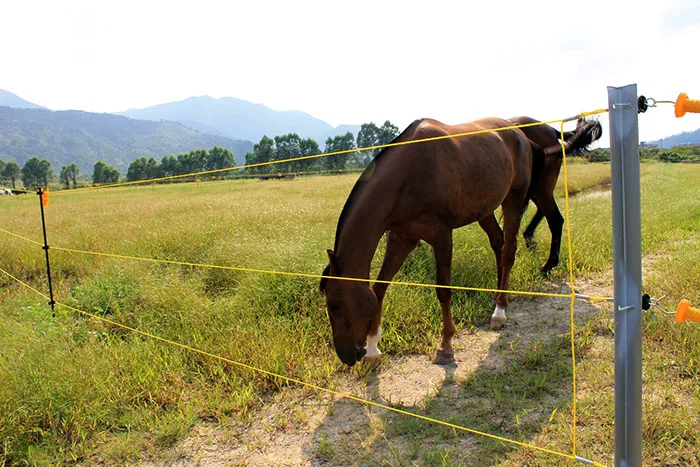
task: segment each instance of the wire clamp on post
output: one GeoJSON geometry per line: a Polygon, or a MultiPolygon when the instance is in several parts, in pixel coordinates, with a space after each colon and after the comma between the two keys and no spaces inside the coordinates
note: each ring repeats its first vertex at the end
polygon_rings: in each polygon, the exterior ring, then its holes
{"type": "Polygon", "coordinates": [[[672,315],[676,312],[670,312],[664,309],[660,303],[660,301],[666,296],[662,296],[658,298],[654,298],[647,294],[643,294],[642,299],[642,310],[647,311],[653,307],[659,309],[662,313],[672,315]]]}

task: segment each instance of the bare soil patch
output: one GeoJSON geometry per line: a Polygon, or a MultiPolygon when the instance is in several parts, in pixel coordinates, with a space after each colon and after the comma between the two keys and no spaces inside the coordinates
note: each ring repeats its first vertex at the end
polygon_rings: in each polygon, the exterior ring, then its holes
{"type": "MultiPolygon", "coordinates": [[[[202,423],[196,426],[184,440],[157,459],[145,461],[141,465],[203,466],[244,465],[248,466],[401,465],[401,460],[422,449],[439,452],[442,437],[429,446],[417,446],[411,433],[401,434],[390,428],[402,415],[326,393],[320,394],[301,388],[289,388],[274,396],[248,425],[222,426],[211,423],[202,423]]],[[[459,385],[477,372],[496,372],[537,340],[544,341],[555,336],[568,335],[570,331],[570,298],[514,296],[509,304],[507,328],[497,331],[490,331],[487,324],[475,331],[461,330],[454,340],[456,363],[443,366],[433,365],[427,355],[396,357],[384,355],[380,367],[365,373],[349,372],[338,375],[337,390],[382,404],[399,404],[408,409],[424,409],[427,404],[453,405],[456,412],[464,403],[480,403],[459,389],[459,385]]],[[[479,449],[477,437],[466,433],[455,434],[445,427],[444,443],[465,453],[479,449]]],[[[608,296],[612,293],[611,282],[590,281],[584,284],[577,284],[577,292],[595,296],[608,296]]],[[[576,325],[581,325],[600,310],[593,303],[577,300],[575,306],[576,325]]],[[[557,293],[569,293],[568,285],[552,284],[551,291],[557,293]]],[[[534,413],[527,415],[534,419],[548,418],[549,414],[534,413]]],[[[424,464],[418,460],[415,465],[424,464]]]]}

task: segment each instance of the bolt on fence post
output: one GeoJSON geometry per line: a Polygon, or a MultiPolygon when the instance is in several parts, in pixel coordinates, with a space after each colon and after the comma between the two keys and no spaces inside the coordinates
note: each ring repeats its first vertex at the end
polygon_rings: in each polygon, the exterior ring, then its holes
{"type": "Polygon", "coordinates": [[[621,88],[608,87],[611,155],[613,218],[614,322],[615,463],[615,467],[632,467],[641,466],[642,437],[641,432],[642,402],[642,364],[641,253],[641,215],[639,146],[637,102],[637,88],[635,83],[621,88]]]}
{"type": "Polygon", "coordinates": [[[51,275],[49,256],[49,248],[47,240],[47,235],[45,219],[44,206],[44,196],[48,193],[39,188],[37,192],[40,202],[41,216],[44,244],[42,248],[45,252],[47,273],[49,290],[50,301],[47,303],[51,306],[53,318],[55,316],[55,303],[53,293],[51,275]]]}

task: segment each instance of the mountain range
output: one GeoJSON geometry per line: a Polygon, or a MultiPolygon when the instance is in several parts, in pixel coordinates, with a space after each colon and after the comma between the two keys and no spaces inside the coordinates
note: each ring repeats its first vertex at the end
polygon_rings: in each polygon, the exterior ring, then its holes
{"type": "Polygon", "coordinates": [[[100,160],[117,168],[124,175],[131,162],[140,157],[153,157],[159,160],[165,155],[176,155],[198,149],[210,149],[217,146],[229,149],[234,155],[237,165],[245,164],[245,154],[253,149],[253,143],[200,132],[176,122],[157,122],[131,119],[123,116],[76,111],[52,111],[11,96],[6,92],[1,95],[3,104],[12,103],[13,107],[0,105],[0,158],[6,162],[15,161],[21,166],[31,157],[36,156],[49,160],[56,173],[65,165],[75,162],[83,174],[91,174],[95,163],[100,160]]]}
{"type": "MultiPolygon", "coordinates": [[[[303,138],[313,138],[323,148],[326,139],[350,131],[356,135],[361,125],[342,125],[335,127],[302,111],[275,111],[265,106],[230,97],[216,99],[207,96],[195,97],[140,109],[131,109],[117,114],[97,113],[78,111],[53,111],[25,100],[8,91],[0,90],[0,160],[14,161],[21,165],[32,156],[48,159],[57,173],[62,166],[75,162],[83,174],[91,174],[95,161],[101,160],[115,167],[124,175],[131,161],[143,156],[159,159],[166,155],[176,155],[198,149],[210,149],[217,145],[233,151],[237,165],[245,164],[245,155],[264,134],[270,137],[296,132],[303,138]]],[[[700,143],[700,129],[646,143],[668,148],[679,145],[700,143]]]]}
{"type": "Polygon", "coordinates": [[[350,132],[357,134],[361,125],[341,125],[335,128],[323,121],[301,111],[276,111],[262,105],[231,97],[225,97],[217,99],[207,96],[191,97],[181,101],[167,103],[141,109],[131,109],[118,114],[137,119],[159,121],[163,120],[178,122],[197,130],[226,137],[257,142],[265,135],[270,137],[296,132],[301,138],[313,138],[322,148],[327,138],[350,132]]]}
{"type": "Polygon", "coordinates": [[[663,149],[669,149],[678,146],[700,144],[700,129],[690,132],[686,132],[658,140],[646,142],[646,144],[654,144],[663,149]]]}

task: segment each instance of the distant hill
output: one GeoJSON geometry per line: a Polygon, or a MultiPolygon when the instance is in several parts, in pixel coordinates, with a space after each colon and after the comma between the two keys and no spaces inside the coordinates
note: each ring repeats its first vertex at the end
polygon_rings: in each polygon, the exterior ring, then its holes
{"type": "Polygon", "coordinates": [[[11,92],[0,89],[0,106],[5,106],[15,108],[42,109],[46,108],[27,101],[12,93],[11,92]]]}
{"type": "Polygon", "coordinates": [[[690,132],[686,132],[658,140],[645,142],[648,144],[656,144],[659,148],[668,149],[672,148],[676,146],[686,145],[693,144],[700,144],[700,129],[690,132]]]}
{"type": "Polygon", "coordinates": [[[163,120],[180,122],[192,128],[232,138],[258,142],[264,134],[270,137],[291,133],[297,133],[303,138],[313,138],[323,149],[326,138],[351,131],[356,137],[361,125],[342,125],[337,128],[304,112],[296,111],[276,111],[262,105],[230,97],[216,99],[206,96],[188,98],[182,101],[166,103],[141,109],[131,109],[117,114],[134,118],[159,121],[163,120]]]}
{"type": "Polygon", "coordinates": [[[48,159],[57,175],[62,166],[75,162],[83,173],[91,173],[95,162],[101,160],[115,167],[124,175],[130,163],[141,156],[154,157],[159,160],[165,155],[176,155],[198,149],[210,149],[216,145],[233,151],[237,165],[245,164],[245,152],[252,151],[254,145],[248,141],[238,141],[219,136],[202,133],[175,122],[156,122],[132,119],[122,116],[75,111],[53,111],[42,109],[20,109],[0,106],[0,158],[7,162],[15,161],[21,166],[32,156],[48,159]]]}

